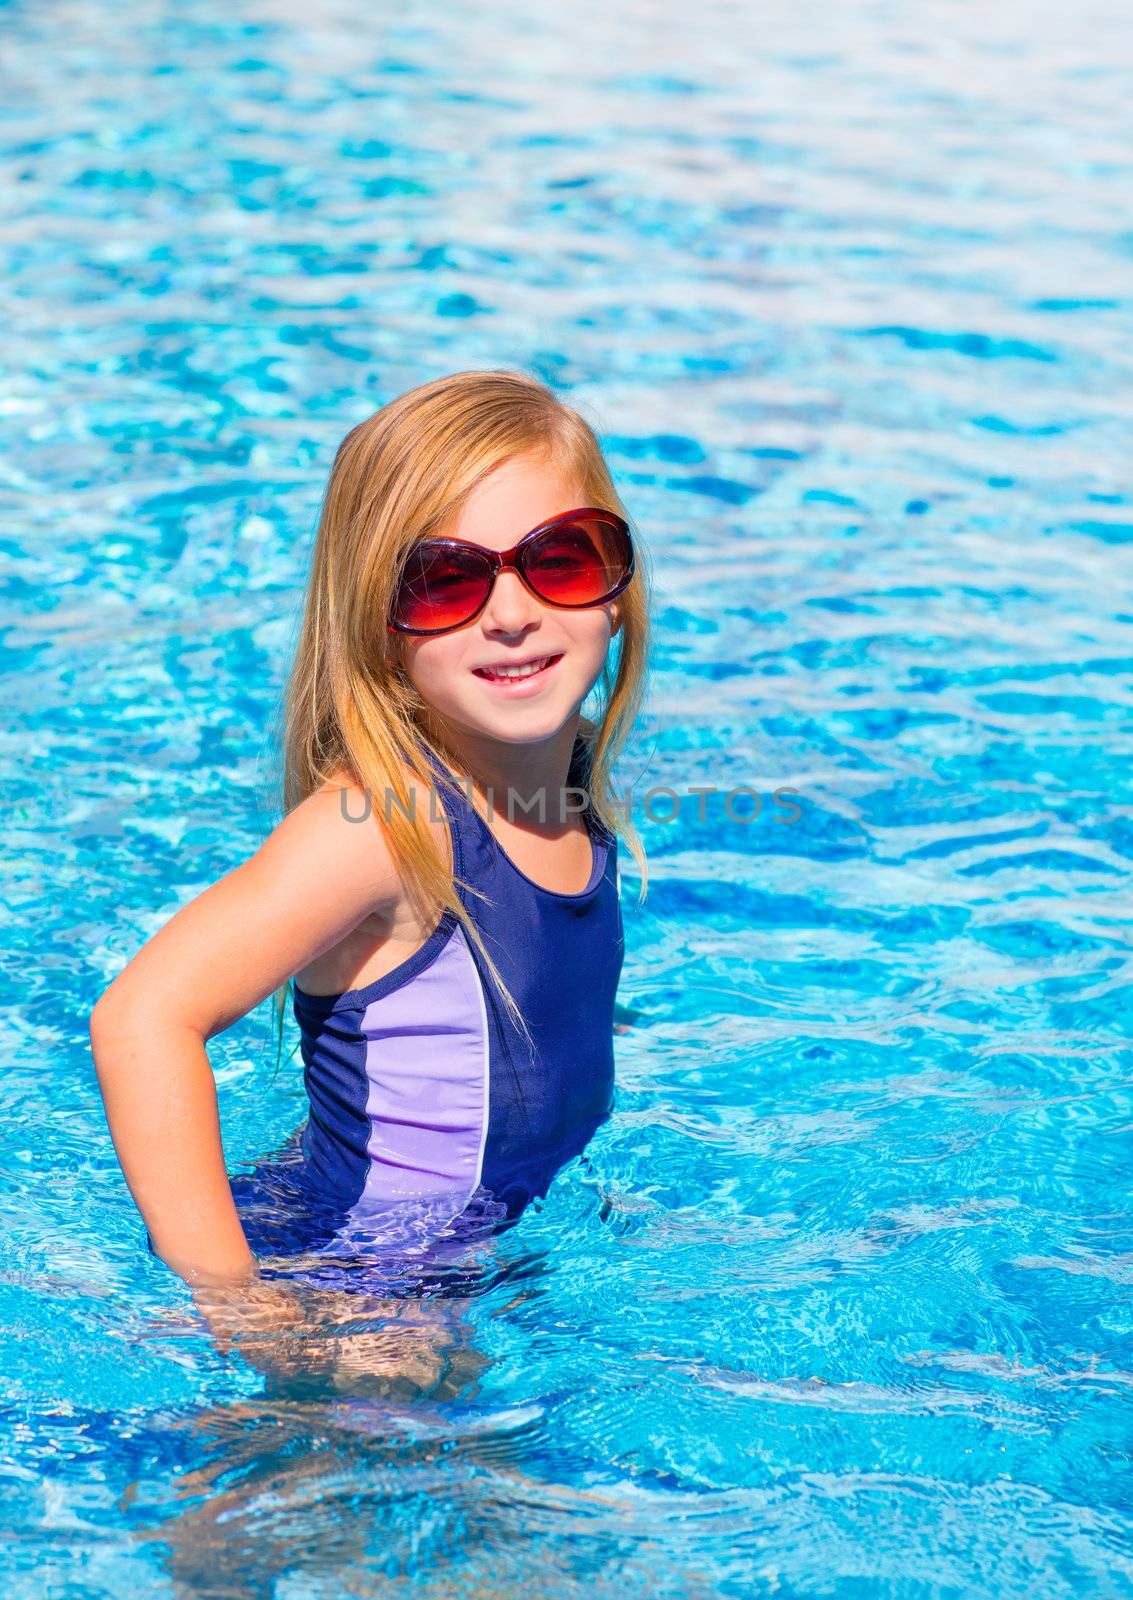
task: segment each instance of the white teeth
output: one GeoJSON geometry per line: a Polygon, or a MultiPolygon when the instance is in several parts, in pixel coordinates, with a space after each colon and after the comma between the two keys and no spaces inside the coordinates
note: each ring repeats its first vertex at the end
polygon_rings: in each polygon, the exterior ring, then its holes
{"type": "Polygon", "coordinates": [[[552,658],[547,657],[526,666],[514,667],[499,667],[491,669],[481,669],[483,674],[490,677],[517,678],[529,676],[543,669],[552,658]]]}

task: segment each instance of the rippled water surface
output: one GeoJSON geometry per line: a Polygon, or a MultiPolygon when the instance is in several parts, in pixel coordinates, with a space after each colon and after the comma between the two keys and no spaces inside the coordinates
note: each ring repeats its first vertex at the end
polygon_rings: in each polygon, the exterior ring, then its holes
{"type": "MultiPolygon", "coordinates": [[[[5,38],[0,106],[2,523],[7,980],[2,1095],[3,1588],[5,1595],[498,1595],[1099,1597],[1133,1595],[1133,1069],[1130,1052],[1133,584],[1129,462],[1133,21],[1119,5],[881,4],[461,5],[54,3],[0,6],[5,38]],[[406,1300],[399,1339],[443,1374],[392,1392],[373,1378],[388,1320],[325,1327],[329,1366],[297,1345],[290,1377],[211,1344],[182,1285],[148,1256],[104,1126],[85,1028],[96,995],[176,908],[254,851],[274,822],[266,748],[326,473],[345,429],[399,392],[447,370],[515,364],[539,372],[593,420],[658,573],[653,697],[621,767],[622,784],[718,787],[668,825],[636,813],[652,860],[644,909],[626,856],[617,1113],[519,1226],[477,1252],[467,1297],[406,1300]],[[728,820],[721,793],[743,783],[764,797],[757,820],[728,820]],[[800,791],[794,823],[770,803],[777,785],[800,791]]],[[[303,1115],[296,1061],[275,1072],[267,1005],[210,1044],[233,1169],[276,1147],[303,1115]]]]}

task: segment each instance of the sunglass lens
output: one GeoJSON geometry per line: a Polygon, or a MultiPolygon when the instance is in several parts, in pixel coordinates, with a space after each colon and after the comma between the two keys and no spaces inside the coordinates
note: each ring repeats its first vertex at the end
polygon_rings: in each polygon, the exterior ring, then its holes
{"type": "Polygon", "coordinates": [[[459,625],[473,616],[483,602],[488,588],[490,572],[486,564],[469,551],[431,549],[426,545],[410,553],[403,571],[394,605],[393,619],[404,627],[416,630],[441,630],[459,625]]]}
{"type": "Polygon", "coordinates": [[[632,549],[628,536],[619,524],[596,518],[582,518],[550,529],[532,542],[525,552],[525,574],[535,591],[550,603],[568,606],[594,605],[615,591],[623,582],[632,565],[632,549]]]}

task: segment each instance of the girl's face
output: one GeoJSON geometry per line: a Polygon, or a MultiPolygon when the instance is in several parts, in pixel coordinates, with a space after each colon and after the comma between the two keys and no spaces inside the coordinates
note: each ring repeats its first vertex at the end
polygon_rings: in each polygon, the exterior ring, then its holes
{"type": "MultiPolygon", "coordinates": [[[[546,605],[528,590],[514,570],[499,572],[485,608],[469,625],[433,638],[402,636],[406,671],[420,694],[450,725],[472,735],[519,745],[552,737],[573,717],[601,673],[612,637],[621,625],[617,599],[604,605],[575,610],[546,605]],[[491,681],[482,669],[507,664],[520,665],[549,657],[550,665],[532,677],[509,682],[491,681]]],[[[479,483],[468,495],[457,525],[445,533],[499,553],[512,547],[523,535],[554,516],[587,503],[573,475],[537,456],[522,456],[504,463],[479,483]]]]}

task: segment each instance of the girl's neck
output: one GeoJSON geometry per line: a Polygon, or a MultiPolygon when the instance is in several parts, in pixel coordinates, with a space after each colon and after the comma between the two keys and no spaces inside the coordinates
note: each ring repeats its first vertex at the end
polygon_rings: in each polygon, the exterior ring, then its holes
{"type": "Polygon", "coordinates": [[[454,774],[466,785],[471,778],[473,793],[486,809],[490,789],[492,810],[507,817],[509,790],[512,797],[512,820],[553,828],[570,819],[582,799],[578,794],[564,795],[560,814],[560,793],[566,789],[578,728],[579,712],[551,737],[531,743],[515,744],[470,734],[464,729],[446,730],[445,746],[451,751],[454,774]],[[540,791],[545,797],[539,805],[540,791]]]}

